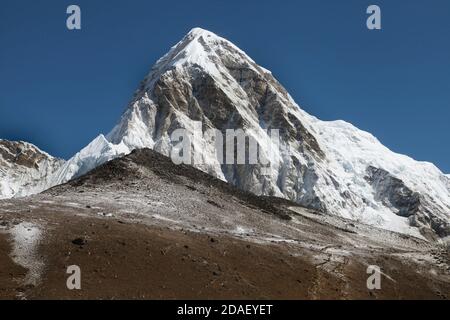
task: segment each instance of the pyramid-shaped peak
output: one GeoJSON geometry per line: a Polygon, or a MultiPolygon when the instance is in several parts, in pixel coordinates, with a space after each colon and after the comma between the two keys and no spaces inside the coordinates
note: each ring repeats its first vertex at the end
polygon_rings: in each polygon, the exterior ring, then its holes
{"type": "Polygon", "coordinates": [[[195,27],[188,32],[176,45],[171,48],[169,52],[159,59],[146,78],[145,90],[151,88],[156,80],[166,71],[174,67],[187,67],[192,66],[201,67],[206,71],[213,74],[220,73],[218,64],[226,57],[229,61],[233,60],[238,64],[244,64],[249,65],[255,62],[249,57],[239,48],[230,41],[217,35],[214,33],[203,28],[195,27]]]}

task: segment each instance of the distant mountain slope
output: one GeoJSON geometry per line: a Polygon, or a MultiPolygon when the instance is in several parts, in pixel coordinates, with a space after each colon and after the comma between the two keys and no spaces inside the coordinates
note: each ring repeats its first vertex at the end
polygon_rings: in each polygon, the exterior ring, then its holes
{"type": "MultiPolygon", "coordinates": [[[[72,180],[65,184],[57,186],[46,191],[46,194],[58,195],[67,193],[75,193],[78,188],[88,188],[93,190],[112,187],[126,190],[126,187],[131,185],[139,189],[149,187],[151,192],[155,189],[161,189],[153,195],[164,196],[162,190],[181,185],[184,192],[188,191],[204,195],[209,194],[213,195],[215,201],[211,199],[208,203],[219,208],[224,207],[216,202],[225,203],[229,200],[238,202],[269,213],[275,217],[282,219],[290,220],[288,213],[293,213],[285,208],[289,206],[296,206],[296,203],[280,198],[265,196],[257,196],[251,193],[237,188],[221,180],[188,165],[176,165],[167,157],[150,149],[135,149],[129,155],[115,159],[99,166],[81,177],[72,180]]],[[[178,193],[168,189],[164,202],[173,206],[183,198],[183,192],[178,193]]],[[[193,199],[187,197],[184,201],[189,202],[193,199]]],[[[190,207],[187,202],[185,207],[190,207]]]]}
{"type": "Polygon", "coordinates": [[[0,199],[4,198],[8,198],[16,196],[23,196],[40,192],[52,186],[52,182],[53,176],[63,164],[64,160],[55,158],[42,151],[32,144],[20,141],[10,141],[0,139],[0,199]]]}

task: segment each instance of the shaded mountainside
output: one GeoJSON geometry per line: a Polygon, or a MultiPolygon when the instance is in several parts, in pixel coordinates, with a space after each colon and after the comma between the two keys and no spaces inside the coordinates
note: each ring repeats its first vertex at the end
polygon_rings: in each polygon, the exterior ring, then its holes
{"type": "Polygon", "coordinates": [[[95,189],[109,183],[127,183],[127,181],[145,181],[149,178],[143,172],[148,171],[171,184],[185,185],[188,189],[197,190],[195,186],[202,185],[202,189],[206,190],[212,187],[224,195],[221,201],[225,201],[231,195],[237,199],[255,208],[257,208],[283,219],[291,219],[284,207],[293,206],[297,206],[297,204],[288,200],[281,198],[266,196],[257,196],[251,193],[237,188],[225,182],[199,170],[189,165],[176,165],[167,157],[150,149],[135,149],[129,155],[115,159],[94,169],[87,174],[68,182],[67,185],[58,186],[47,191],[48,193],[53,194],[58,193],[58,190],[67,188],[67,186],[74,187],[86,187],[95,189]]]}
{"type": "Polygon", "coordinates": [[[7,269],[0,273],[0,298],[189,298],[248,298],[346,299],[357,298],[447,298],[450,287],[450,269],[448,248],[421,239],[388,231],[302,207],[288,200],[272,197],[260,197],[239,189],[190,166],[173,164],[169,158],[149,149],[141,149],[102,165],[83,176],[34,196],[0,201],[0,263],[7,269]],[[82,290],[66,290],[66,267],[75,264],[82,269],[82,290]],[[377,264],[383,272],[381,290],[367,290],[367,265],[377,264]]]}

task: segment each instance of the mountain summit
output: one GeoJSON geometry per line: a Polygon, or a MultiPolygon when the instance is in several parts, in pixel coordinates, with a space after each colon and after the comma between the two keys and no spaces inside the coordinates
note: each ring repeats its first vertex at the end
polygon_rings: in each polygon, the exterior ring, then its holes
{"type": "Polygon", "coordinates": [[[200,123],[202,133],[211,128],[223,133],[228,129],[241,129],[258,142],[262,154],[274,154],[269,168],[258,164],[248,165],[224,164],[218,159],[214,143],[210,138],[193,134],[192,149],[193,165],[199,169],[254,194],[283,197],[307,207],[394,231],[432,238],[443,238],[450,235],[450,179],[432,164],[416,161],[406,156],[392,152],[371,135],[343,121],[321,121],[302,110],[269,71],[259,66],[244,52],[227,40],[200,28],[194,28],[157,62],[142,82],[120,120],[107,136],[101,135],[67,162],[54,177],[53,184],[59,184],[81,175],[105,162],[128,153],[137,148],[149,148],[169,156],[176,144],[171,137],[175,130],[184,129],[193,133],[200,123]],[[268,134],[271,129],[279,130],[280,146],[275,148],[268,134]]]}

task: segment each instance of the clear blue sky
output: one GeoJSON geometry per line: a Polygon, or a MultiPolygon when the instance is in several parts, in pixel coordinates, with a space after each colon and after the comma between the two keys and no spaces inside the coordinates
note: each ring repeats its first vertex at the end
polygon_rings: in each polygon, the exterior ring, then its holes
{"type": "Polygon", "coordinates": [[[450,112],[450,0],[367,1],[363,0],[257,1],[245,0],[163,1],[137,0],[119,1],[107,0],[40,1],[2,0],[0,6],[0,138],[27,140],[56,156],[68,158],[101,133],[107,133],[117,121],[135,89],[156,60],[192,28],[198,26],[212,31],[230,40],[247,52],[256,62],[270,70],[306,111],[324,120],[344,119],[372,133],[391,149],[418,159],[433,162],[445,172],[450,172],[449,124],[450,112]],[[378,4],[382,11],[382,31],[367,31],[365,10],[369,4],[378,4]],[[77,3],[82,9],[82,31],[66,30],[66,7],[77,3]]]}

